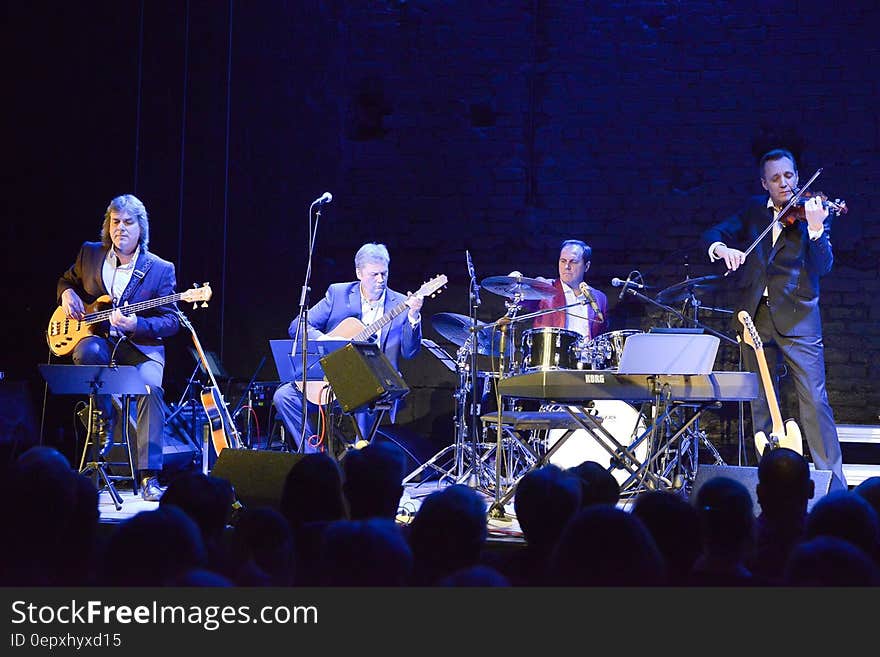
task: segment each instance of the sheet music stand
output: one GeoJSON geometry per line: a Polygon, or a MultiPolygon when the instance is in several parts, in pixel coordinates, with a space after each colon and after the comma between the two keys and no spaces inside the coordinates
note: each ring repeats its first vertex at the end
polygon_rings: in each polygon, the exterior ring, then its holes
{"type": "Polygon", "coordinates": [[[58,365],[40,364],[38,368],[53,394],[65,394],[88,395],[89,400],[87,437],[80,466],[80,473],[87,474],[94,471],[95,484],[97,488],[99,479],[109,492],[117,510],[122,509],[122,499],[112,482],[122,479],[131,479],[136,494],[138,485],[129,431],[130,396],[135,395],[144,395],[148,393],[146,386],[135,366],[81,365],[58,365]],[[130,477],[108,475],[105,470],[108,464],[98,458],[98,446],[93,433],[93,419],[95,412],[95,398],[97,394],[122,395],[124,416],[123,429],[124,440],[127,448],[130,471],[130,477]],[[92,460],[82,465],[90,442],[92,449],[92,460]]]}

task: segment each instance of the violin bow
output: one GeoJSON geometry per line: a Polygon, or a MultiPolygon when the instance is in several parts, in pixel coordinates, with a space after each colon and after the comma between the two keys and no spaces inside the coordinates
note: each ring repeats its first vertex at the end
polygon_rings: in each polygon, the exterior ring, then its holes
{"type": "MultiPolygon", "coordinates": [[[[824,168],[819,168],[808,181],[807,183],[800,188],[796,192],[774,219],[770,221],[768,225],[752,243],[744,253],[744,257],[748,256],[771,230],[776,222],[785,215],[788,210],[792,207],[809,187],[819,176],[824,168]]],[[[728,269],[723,276],[727,276],[733,271],[728,269]]]]}

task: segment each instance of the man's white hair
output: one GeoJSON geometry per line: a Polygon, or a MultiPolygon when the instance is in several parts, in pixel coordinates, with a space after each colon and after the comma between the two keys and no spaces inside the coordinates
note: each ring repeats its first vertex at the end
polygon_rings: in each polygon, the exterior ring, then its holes
{"type": "Polygon", "coordinates": [[[381,262],[387,266],[390,262],[390,256],[386,246],[378,243],[366,243],[357,252],[354,259],[356,269],[360,269],[368,262],[381,262]]]}

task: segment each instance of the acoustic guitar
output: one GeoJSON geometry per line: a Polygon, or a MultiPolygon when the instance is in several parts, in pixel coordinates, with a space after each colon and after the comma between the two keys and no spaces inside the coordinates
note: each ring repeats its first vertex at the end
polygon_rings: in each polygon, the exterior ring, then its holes
{"type": "MultiPolygon", "coordinates": [[[[90,304],[85,304],[86,313],[83,319],[69,318],[60,305],[51,316],[46,333],[47,344],[54,356],[64,356],[72,352],[76,345],[84,338],[97,333],[102,322],[108,321],[113,309],[110,295],[102,295],[90,304]]],[[[118,307],[123,315],[129,315],[157,307],[182,301],[190,303],[207,302],[213,296],[209,283],[205,283],[202,287],[196,286],[186,291],[118,307]]]]}
{"type": "MultiPolygon", "coordinates": [[[[448,282],[446,275],[439,275],[424,283],[413,295],[407,296],[406,300],[395,306],[374,322],[369,325],[365,325],[358,318],[350,317],[344,319],[328,333],[319,338],[325,340],[346,340],[359,342],[368,340],[384,327],[391,323],[393,319],[408,309],[406,302],[412,296],[430,297],[436,295],[448,282]]],[[[320,381],[306,381],[306,386],[304,394],[301,380],[296,380],[295,384],[299,391],[303,393],[307,400],[317,405],[323,405],[328,403],[331,391],[330,384],[326,380],[320,381]]]]}
{"type": "Polygon", "coordinates": [[[748,312],[740,311],[737,316],[744,327],[743,340],[754,349],[757,359],[760,374],[772,421],[772,427],[769,437],[762,431],[755,432],[755,444],[759,457],[763,455],[765,448],[785,447],[795,451],[803,456],[803,442],[801,432],[795,420],[791,419],[783,422],[778,402],[766,360],[761,339],[748,312]]]}
{"type": "Polygon", "coordinates": [[[203,368],[207,373],[210,380],[210,385],[205,386],[200,393],[200,400],[208,418],[208,424],[215,453],[219,457],[221,451],[229,446],[240,450],[242,446],[240,435],[221,393],[218,385],[196,332],[193,326],[183,313],[179,313],[180,320],[191,333],[193,343],[203,368]]]}

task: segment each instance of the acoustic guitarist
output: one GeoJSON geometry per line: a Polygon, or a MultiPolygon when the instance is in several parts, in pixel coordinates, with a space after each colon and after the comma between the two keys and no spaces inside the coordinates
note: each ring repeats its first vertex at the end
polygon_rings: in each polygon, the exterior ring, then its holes
{"type": "MultiPolygon", "coordinates": [[[[358,250],[354,258],[356,281],[330,284],[323,298],[308,311],[308,342],[335,337],[350,338],[350,335],[334,335],[334,330],[348,318],[358,319],[364,325],[371,325],[396,306],[405,302],[408,311],[398,315],[370,338],[378,344],[393,366],[398,369],[399,358],[414,358],[421,346],[421,309],[424,299],[418,294],[408,296],[387,288],[390,256],[385,244],[367,243],[358,250]]],[[[306,445],[297,445],[300,452],[311,453],[319,450],[307,415],[317,407],[309,401],[304,402],[302,394],[294,383],[285,383],[276,390],[273,400],[278,414],[292,439],[298,443],[302,434],[302,422],[306,423],[306,445]]],[[[353,415],[363,436],[367,434],[374,418],[370,410],[362,410],[353,415]]],[[[290,323],[288,332],[291,338],[297,339],[298,317],[290,323]]],[[[393,422],[396,414],[396,404],[390,415],[393,422]]]]}
{"type": "MultiPolygon", "coordinates": [[[[57,285],[58,301],[68,318],[84,319],[86,305],[107,294],[114,308],[103,326],[97,326],[92,334],[80,340],[71,352],[74,364],[93,365],[119,364],[136,366],[150,393],[137,398],[137,416],[135,462],[141,482],[141,495],[147,501],[158,501],[164,489],[159,485],[158,476],[163,466],[163,441],[164,407],[162,386],[165,358],[163,338],[176,334],[180,328],[173,304],[162,305],[137,313],[123,313],[118,307],[175,294],[176,278],[174,265],[148,251],[149,237],[149,221],[145,205],[133,195],[123,195],[112,199],[104,215],[99,242],[84,242],[75,261],[60,278],[57,285]]],[[[107,422],[101,456],[106,458],[112,445],[114,418],[112,400],[108,395],[98,395],[96,401],[107,422]]]]}

